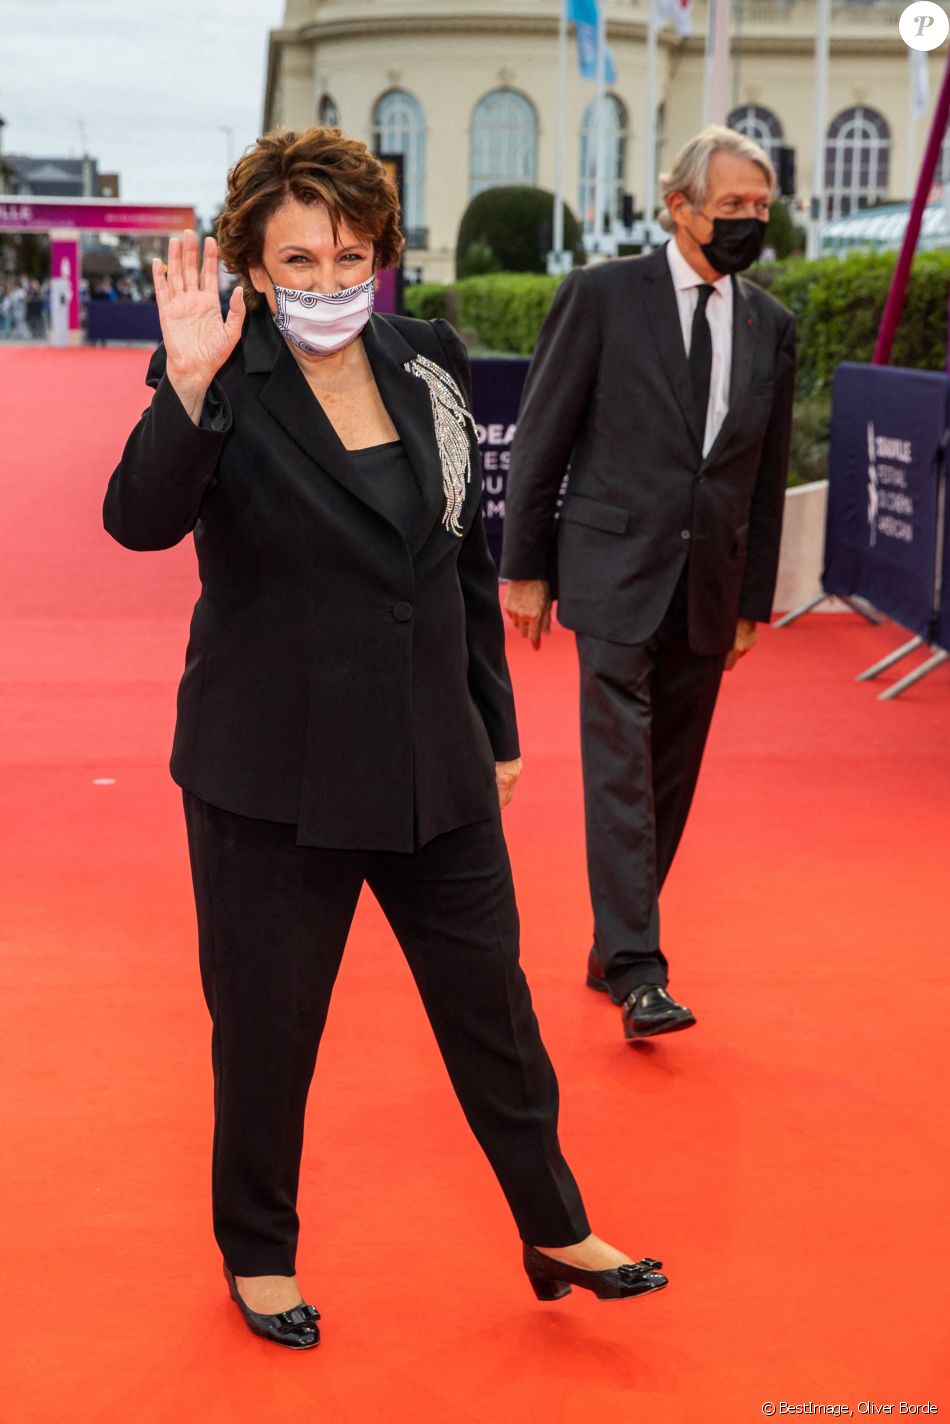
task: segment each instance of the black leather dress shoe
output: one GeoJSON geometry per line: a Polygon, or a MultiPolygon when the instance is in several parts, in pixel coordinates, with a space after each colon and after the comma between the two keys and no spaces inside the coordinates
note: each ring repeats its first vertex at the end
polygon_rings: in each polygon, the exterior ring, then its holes
{"type": "Polygon", "coordinates": [[[690,1009],[674,1000],[664,987],[654,985],[643,985],[633,990],[624,1001],[622,1007],[622,1019],[625,1037],[630,1041],[685,1029],[695,1024],[696,1020],[690,1009]]]}
{"type": "Polygon", "coordinates": [[[289,1310],[273,1314],[261,1314],[253,1311],[245,1304],[238,1291],[233,1274],[225,1263],[224,1274],[232,1298],[240,1310],[250,1330],[257,1335],[288,1348],[300,1350],[312,1348],[320,1341],[318,1322],[320,1317],[314,1306],[303,1303],[289,1310]]]}
{"type": "Polygon", "coordinates": [[[589,1290],[600,1299],[622,1299],[662,1289],[668,1284],[668,1278],[658,1272],[662,1261],[650,1258],[602,1271],[595,1271],[569,1266],[525,1243],[523,1250],[524,1267],[537,1299],[543,1301],[554,1301],[568,1295],[574,1285],[589,1290]]]}

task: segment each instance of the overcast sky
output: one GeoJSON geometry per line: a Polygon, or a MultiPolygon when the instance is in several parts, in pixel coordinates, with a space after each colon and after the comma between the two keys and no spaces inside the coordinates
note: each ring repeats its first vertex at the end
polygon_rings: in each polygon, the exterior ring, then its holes
{"type": "Polygon", "coordinates": [[[87,149],[103,171],[121,173],[121,196],[127,200],[193,204],[207,220],[223,199],[229,147],[222,125],[233,128],[233,157],[260,134],[268,31],[281,25],[285,0],[154,0],[148,5],[125,0],[0,0],[0,116],[6,120],[3,140],[6,153],[70,157],[82,153],[81,120],[87,149]]]}

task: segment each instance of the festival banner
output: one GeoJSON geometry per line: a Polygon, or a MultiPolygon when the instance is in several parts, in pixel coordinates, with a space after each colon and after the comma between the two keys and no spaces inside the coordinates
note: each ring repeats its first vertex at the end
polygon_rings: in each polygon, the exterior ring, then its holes
{"type": "Polygon", "coordinates": [[[505,511],[505,499],[511,447],[515,431],[523,386],[529,363],[523,359],[486,358],[472,360],[473,406],[483,467],[483,510],[489,547],[496,564],[500,563],[505,511]]]}
{"type": "Polygon", "coordinates": [[[823,588],[829,594],[863,597],[876,609],[927,641],[933,640],[938,612],[937,589],[938,511],[950,412],[950,378],[940,372],[845,363],[838,368],[834,382],[829,469],[829,491],[823,588]]]}

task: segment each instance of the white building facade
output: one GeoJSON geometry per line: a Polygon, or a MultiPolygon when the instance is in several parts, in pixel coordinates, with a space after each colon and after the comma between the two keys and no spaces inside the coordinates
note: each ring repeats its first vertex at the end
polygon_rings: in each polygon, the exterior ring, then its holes
{"type": "MultiPolygon", "coordinates": [[[[555,190],[558,0],[287,0],[283,27],[270,35],[263,128],[335,123],[379,152],[404,156],[407,265],[421,269],[426,280],[451,280],[455,274],[455,244],[460,219],[471,197],[489,186],[524,182],[555,190]]],[[[859,208],[910,197],[929,128],[929,114],[912,121],[908,53],[897,31],[901,0],[838,0],[833,13],[824,161],[828,216],[843,216],[859,208]]],[[[729,122],[775,151],[782,145],[795,149],[798,197],[805,206],[812,190],[815,0],[734,0],[729,122]]],[[[603,0],[617,78],[605,100],[607,194],[611,212],[619,216],[625,192],[643,209],[647,130],[646,5],[643,0],[603,0]]],[[[705,0],[694,0],[692,37],[682,39],[669,27],[660,32],[657,65],[657,173],[703,121],[705,0]]],[[[580,219],[593,205],[594,85],[580,78],[572,39],[568,65],[565,198],[580,219]]],[[[942,47],[929,59],[931,112],[945,63],[942,47]]],[[[950,146],[946,145],[937,179],[950,181],[950,146]]]]}

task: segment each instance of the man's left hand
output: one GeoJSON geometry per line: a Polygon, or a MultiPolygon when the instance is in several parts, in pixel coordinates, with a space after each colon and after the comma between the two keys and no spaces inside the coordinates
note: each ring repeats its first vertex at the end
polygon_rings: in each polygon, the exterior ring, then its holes
{"type": "Polygon", "coordinates": [[[734,646],[732,650],[726,655],[725,668],[728,672],[733,669],[738,661],[757,644],[757,626],[755,621],[741,618],[738,622],[734,646]]]}
{"type": "Polygon", "coordinates": [[[532,580],[508,580],[504,607],[507,614],[522,636],[528,638],[535,651],[540,650],[542,634],[550,634],[552,605],[549,581],[536,579],[532,580]]]}
{"type": "Polygon", "coordinates": [[[515,786],[523,768],[522,758],[511,761],[495,763],[496,783],[500,807],[503,811],[510,802],[514,793],[515,786]]]}

